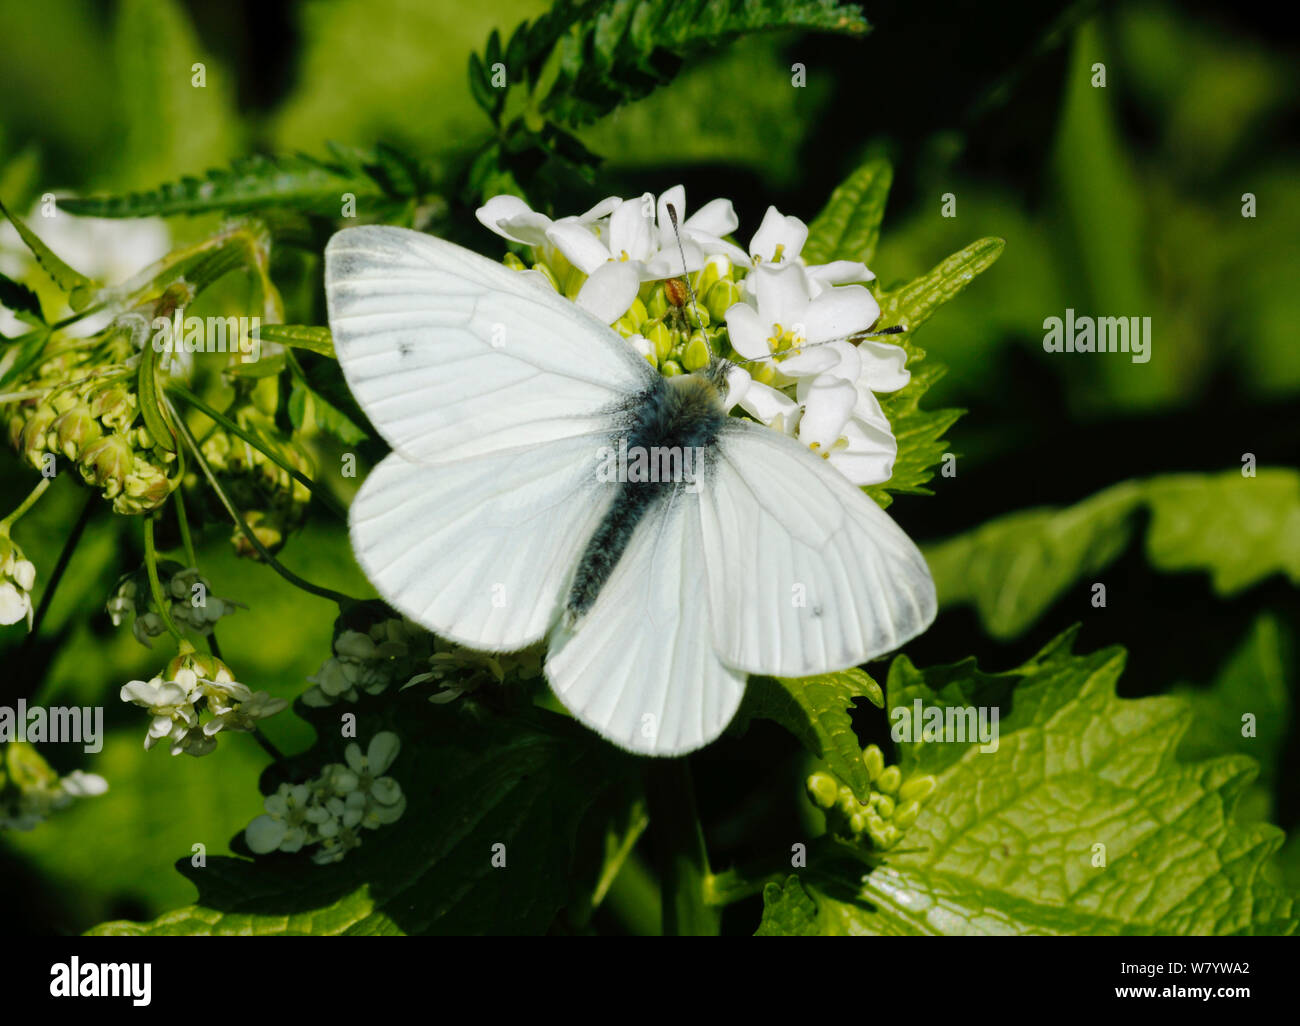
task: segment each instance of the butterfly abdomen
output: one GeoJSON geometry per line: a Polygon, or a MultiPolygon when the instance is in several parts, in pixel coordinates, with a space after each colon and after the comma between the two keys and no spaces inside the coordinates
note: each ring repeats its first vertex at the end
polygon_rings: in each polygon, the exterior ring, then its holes
{"type": "Polygon", "coordinates": [[[709,476],[717,438],[728,417],[716,388],[703,376],[687,375],[660,380],[627,404],[620,419],[621,428],[606,451],[613,453],[618,474],[609,484],[615,491],[605,516],[588,541],[578,565],[565,605],[566,618],[572,623],[590,609],[624,553],[638,524],[657,503],[668,501],[686,489],[693,491],[709,476]]]}

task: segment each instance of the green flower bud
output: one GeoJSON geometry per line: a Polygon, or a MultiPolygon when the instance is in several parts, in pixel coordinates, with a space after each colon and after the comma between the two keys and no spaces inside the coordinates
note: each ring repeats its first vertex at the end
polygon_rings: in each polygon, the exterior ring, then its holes
{"type": "Polygon", "coordinates": [[[94,395],[90,405],[91,414],[101,420],[105,427],[112,429],[126,429],[134,419],[136,414],[136,396],[122,386],[114,385],[100,390],[94,395]]]}
{"type": "Polygon", "coordinates": [[[836,781],[826,773],[816,772],[808,777],[806,785],[811,798],[815,804],[824,809],[829,809],[836,803],[838,788],[836,781]]]}
{"type": "Polygon", "coordinates": [[[874,783],[884,770],[885,763],[882,750],[873,743],[863,750],[863,760],[870,779],[874,783]]]}
{"type": "Polygon", "coordinates": [[[689,371],[695,371],[700,370],[708,366],[711,360],[710,350],[703,336],[697,333],[690,339],[683,356],[683,365],[689,371]]]}
{"type": "Polygon", "coordinates": [[[56,418],[50,426],[47,442],[50,448],[61,453],[71,460],[76,460],[83,447],[102,435],[100,427],[87,406],[79,404],[56,418]]]}
{"type": "Polygon", "coordinates": [[[661,320],[650,321],[650,327],[643,334],[654,345],[657,361],[663,361],[669,357],[674,342],[673,333],[661,320]]]}
{"type": "Polygon", "coordinates": [[[21,455],[37,469],[42,469],[43,455],[47,450],[46,442],[50,427],[58,415],[51,405],[43,403],[28,417],[20,435],[18,446],[21,455]]]}
{"type": "Polygon", "coordinates": [[[661,367],[661,373],[667,377],[671,377],[680,375],[684,372],[681,365],[675,360],[670,359],[662,362],[661,367]]]}
{"type": "Polygon", "coordinates": [[[918,801],[913,800],[898,807],[892,818],[892,822],[900,829],[905,829],[911,826],[918,818],[922,807],[918,801]]]}
{"type": "Polygon", "coordinates": [[[122,491],[134,461],[134,453],[129,440],[124,434],[115,433],[101,437],[89,445],[80,455],[79,465],[83,478],[87,483],[104,489],[105,498],[112,499],[122,491]]]}
{"type": "Polygon", "coordinates": [[[849,828],[854,835],[859,835],[867,829],[868,822],[866,813],[862,812],[855,812],[849,817],[848,822],[849,828]]]}
{"type": "Polygon", "coordinates": [[[898,794],[903,801],[913,801],[922,802],[937,788],[937,779],[931,775],[924,775],[911,778],[901,785],[898,794]]]}
{"type": "Polygon", "coordinates": [[[503,258],[504,265],[512,270],[521,271],[526,269],[526,265],[523,261],[517,254],[508,251],[503,258]]]}
{"type": "Polygon", "coordinates": [[[663,283],[659,283],[654,287],[645,303],[649,317],[657,319],[662,319],[671,305],[665,293],[663,283]]]}
{"type": "Polygon", "coordinates": [[[892,795],[898,791],[901,781],[901,772],[897,765],[886,767],[879,775],[875,782],[875,787],[880,791],[892,795]]]}
{"type": "Polygon", "coordinates": [[[703,269],[692,278],[694,286],[699,294],[703,294],[721,280],[731,279],[733,270],[733,266],[729,258],[722,254],[716,254],[708,259],[703,269]]]}
{"type": "Polygon", "coordinates": [[[882,818],[888,820],[894,815],[895,809],[895,803],[893,799],[887,795],[883,794],[873,794],[873,799],[876,799],[875,804],[876,810],[882,818]]]}
{"type": "Polygon", "coordinates": [[[722,322],[725,318],[726,312],[740,300],[740,291],[734,282],[725,279],[713,283],[705,293],[704,308],[715,322],[722,322]]]}

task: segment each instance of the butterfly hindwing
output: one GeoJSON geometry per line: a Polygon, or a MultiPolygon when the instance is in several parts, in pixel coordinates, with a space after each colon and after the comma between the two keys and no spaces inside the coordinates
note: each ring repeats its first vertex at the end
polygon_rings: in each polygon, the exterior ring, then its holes
{"type": "Polygon", "coordinates": [[[937,611],[933,582],[922,554],[896,523],[858,488],[800,443],[769,428],[733,419],[718,439],[713,467],[700,492],[700,515],[714,646],[727,665],[752,673],[797,677],[845,669],[897,648],[927,627],[937,611]]]}

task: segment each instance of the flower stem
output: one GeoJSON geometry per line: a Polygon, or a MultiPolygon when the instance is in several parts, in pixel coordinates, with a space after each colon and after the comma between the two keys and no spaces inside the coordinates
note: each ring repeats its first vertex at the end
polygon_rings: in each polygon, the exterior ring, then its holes
{"type": "Polygon", "coordinates": [[[214,422],[238,437],[270,459],[306,487],[333,513],[346,522],[347,514],[334,497],[316,482],[290,465],[285,459],[234,421],[206,403],[179,383],[170,383],[167,389],[201,412],[214,422]]]}
{"type": "Polygon", "coordinates": [[[52,479],[47,477],[42,477],[42,479],[33,489],[18,507],[0,522],[0,534],[7,534],[9,530],[39,499],[48,488],[52,479]]]}
{"type": "Polygon", "coordinates": [[[706,900],[706,884],[711,876],[703,835],[696,808],[687,760],[683,758],[650,760],[647,765],[646,789],[661,890],[663,933],[668,936],[713,936],[719,934],[719,914],[706,900]]]}
{"type": "Polygon", "coordinates": [[[266,563],[286,580],[301,590],[336,603],[341,607],[353,605],[356,600],[339,592],[312,584],[295,574],[276,560],[252,530],[231,500],[207,462],[186,422],[167,404],[181,436],[214,492],[235,524],[266,563]]]}
{"type": "Polygon", "coordinates": [[[154,534],[154,520],[152,515],[146,515],[144,523],[145,563],[153,598],[163,623],[179,644],[184,643],[186,639],[173,622],[169,610],[170,603],[163,591],[157,569],[157,555],[154,534]]]}
{"type": "Polygon", "coordinates": [[[172,492],[176,509],[179,532],[188,567],[198,570],[198,563],[189,526],[181,488],[179,487],[172,492]]]}

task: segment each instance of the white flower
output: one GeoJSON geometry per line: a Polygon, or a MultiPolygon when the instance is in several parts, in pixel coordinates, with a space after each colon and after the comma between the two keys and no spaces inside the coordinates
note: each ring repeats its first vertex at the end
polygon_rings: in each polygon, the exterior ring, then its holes
{"type": "Polygon", "coordinates": [[[0,534],[0,625],[10,625],[25,619],[30,631],[33,620],[33,609],[30,593],[34,586],[36,573],[34,565],[24,557],[22,551],[8,538],[7,533],[0,534]]]}
{"type": "Polygon", "coordinates": [[[383,804],[391,804],[400,793],[400,787],[390,778],[381,776],[392,764],[400,750],[400,739],[395,733],[386,731],[378,733],[372,738],[365,754],[356,742],[350,743],[345,750],[345,759],[349,768],[356,774],[358,781],[355,789],[370,795],[383,804]]]}
{"type": "Polygon", "coordinates": [[[775,264],[796,262],[809,235],[808,225],[796,217],[783,215],[773,206],[769,206],[761,223],[750,242],[748,265],[752,267],[762,263],[775,264]]]}
{"type": "Polygon", "coordinates": [[[204,725],[204,732],[211,736],[224,729],[245,732],[250,732],[256,728],[256,721],[274,715],[288,707],[288,701],[282,698],[274,697],[264,691],[258,691],[218,712],[204,725]]]}
{"type": "Polygon", "coordinates": [[[656,203],[652,194],[621,201],[609,216],[608,225],[557,221],[547,232],[547,237],[571,264],[588,276],[575,300],[606,323],[613,324],[629,310],[642,282],[659,280],[702,269],[708,256],[717,252],[746,259],[743,251],[719,237],[734,230],[738,222],[729,199],[712,200],[693,216],[685,217],[685,188],[677,186],[665,192],[656,203]],[[679,221],[675,231],[667,209],[671,204],[679,221]]]}
{"type": "Polygon", "coordinates": [[[853,285],[826,289],[814,296],[805,269],[795,263],[777,267],[761,264],[745,279],[752,283],[753,302],[738,302],[725,313],[731,346],[743,357],[752,361],[772,359],[780,375],[795,380],[824,372],[834,365],[838,357],[825,343],[844,338],[870,327],[880,315],[879,306],[865,286],[853,285]]]}
{"type": "Polygon", "coordinates": [[[874,484],[890,479],[898,445],[890,424],[874,393],[894,391],[904,386],[911,376],[905,368],[906,353],[898,346],[868,341],[858,346],[840,340],[829,344],[839,359],[828,371],[798,383],[796,396],[803,411],[798,423],[798,439],[828,461],[856,485],[874,484]]]}
{"type": "Polygon", "coordinates": [[[198,714],[194,707],[190,687],[174,681],[163,681],[160,676],[147,681],[131,681],[120,689],[121,700],[146,708],[153,717],[147,732],[144,747],[148,750],[164,738],[169,738],[176,744],[198,723],[198,714]]]}
{"type": "Polygon", "coordinates": [[[754,380],[745,369],[735,366],[728,368],[727,377],[728,391],[726,401],[727,409],[738,404],[759,422],[787,434],[793,433],[799,420],[799,406],[793,399],[780,390],[754,380]]]}
{"type": "Polygon", "coordinates": [[[525,201],[513,195],[498,195],[476,210],[476,218],[486,227],[503,238],[539,249],[549,247],[548,231],[556,224],[592,225],[611,214],[622,201],[616,196],[607,197],[582,215],[565,217],[555,220],[531,209],[525,201]]]}
{"type": "Polygon", "coordinates": [[[245,830],[245,840],[251,850],[258,854],[265,854],[278,849],[290,853],[298,851],[308,840],[308,830],[310,790],[303,784],[282,783],[275,793],[266,797],[264,801],[265,814],[254,819],[245,830]]]}

